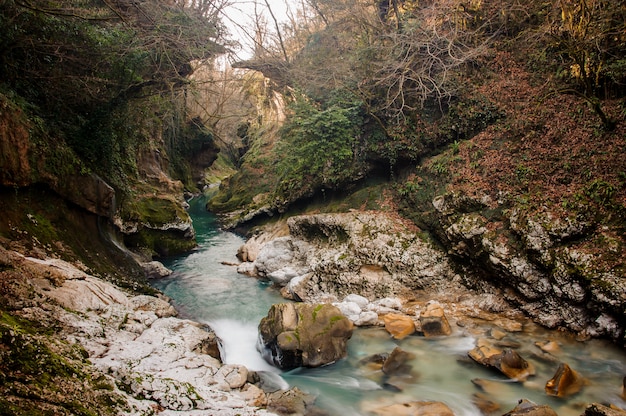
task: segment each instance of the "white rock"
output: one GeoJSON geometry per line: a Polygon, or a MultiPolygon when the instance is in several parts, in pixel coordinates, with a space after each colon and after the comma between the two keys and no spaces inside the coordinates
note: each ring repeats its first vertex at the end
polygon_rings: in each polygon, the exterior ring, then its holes
{"type": "Polygon", "coordinates": [[[257,275],[257,270],[255,264],[252,262],[243,262],[237,266],[237,272],[240,274],[252,277],[256,277],[257,275]]]}
{"type": "Polygon", "coordinates": [[[161,262],[157,261],[146,262],[141,264],[142,267],[145,273],[147,278],[151,279],[152,278],[162,278],[171,275],[173,272],[162,264],[161,262]]]}
{"type": "Polygon", "coordinates": [[[50,297],[54,299],[65,308],[79,311],[96,310],[104,310],[107,306],[115,304],[127,305],[129,301],[127,296],[123,292],[112,285],[92,277],[88,277],[83,280],[66,280],[62,286],[54,288],[46,293],[50,297]]]}
{"type": "Polygon", "coordinates": [[[400,310],[402,307],[402,303],[399,298],[391,297],[379,299],[371,303],[375,310],[379,308],[394,310],[400,310]]]}
{"type": "Polygon", "coordinates": [[[365,309],[369,303],[369,300],[366,298],[357,294],[349,294],[344,298],[344,302],[353,302],[357,304],[361,309],[365,309]]]}
{"type": "Polygon", "coordinates": [[[358,318],[354,321],[353,321],[356,326],[373,326],[378,325],[379,321],[377,313],[372,311],[365,311],[360,314],[358,318]]]}
{"type": "Polygon", "coordinates": [[[259,252],[257,257],[254,263],[258,271],[261,276],[266,276],[282,268],[292,266],[294,255],[290,237],[282,237],[271,241],[264,245],[259,252]]]}
{"type": "Polygon", "coordinates": [[[362,312],[361,307],[357,303],[353,302],[347,302],[343,302],[335,303],[334,304],[342,313],[344,315],[354,322],[362,312]]]}
{"type": "Polygon", "coordinates": [[[290,280],[291,280],[295,277],[297,277],[300,273],[292,267],[287,266],[280,269],[270,273],[266,276],[275,284],[280,286],[284,286],[288,284],[290,280]]]}
{"type": "Polygon", "coordinates": [[[145,311],[154,312],[158,318],[176,316],[177,314],[175,308],[168,302],[162,299],[157,298],[153,296],[141,295],[130,298],[129,306],[136,311],[145,311]]]}
{"type": "Polygon", "coordinates": [[[243,387],[247,380],[248,374],[248,370],[245,366],[228,364],[222,366],[217,372],[216,376],[222,378],[226,382],[228,386],[228,390],[233,389],[237,389],[243,387]]]}

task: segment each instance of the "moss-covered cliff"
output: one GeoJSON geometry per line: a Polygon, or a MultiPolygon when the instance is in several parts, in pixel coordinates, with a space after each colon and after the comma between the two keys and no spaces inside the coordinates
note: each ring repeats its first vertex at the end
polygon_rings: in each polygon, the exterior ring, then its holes
{"type": "MultiPolygon", "coordinates": [[[[0,43],[2,76],[0,83],[0,186],[5,188],[3,195],[11,195],[10,189],[19,197],[13,200],[3,199],[3,205],[19,203],[31,192],[29,188],[47,189],[84,210],[86,216],[93,215],[108,224],[91,238],[108,239],[109,227],[121,242],[148,256],[169,254],[189,250],[195,243],[191,222],[183,207],[183,191],[196,191],[202,169],[210,165],[219,151],[210,132],[195,118],[186,112],[186,94],[190,88],[188,77],[192,72],[191,61],[209,59],[223,48],[218,45],[214,18],[207,11],[183,5],[148,2],[131,6],[115,1],[105,4],[78,1],[59,4],[42,0],[27,5],[20,2],[4,2],[0,8],[0,22],[7,28],[0,43]],[[177,38],[170,36],[173,32],[186,34],[177,38]]],[[[23,222],[9,224],[5,219],[2,228],[23,227],[23,222]]],[[[19,208],[28,212],[29,205],[19,208]]]]}

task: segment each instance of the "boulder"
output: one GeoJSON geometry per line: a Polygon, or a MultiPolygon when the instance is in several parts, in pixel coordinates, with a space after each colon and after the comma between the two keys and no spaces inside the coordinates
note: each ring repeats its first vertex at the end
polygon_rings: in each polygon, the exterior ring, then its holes
{"type": "Polygon", "coordinates": [[[385,361],[382,367],[382,371],[387,375],[401,374],[405,374],[410,373],[412,366],[406,363],[411,359],[415,358],[415,355],[409,352],[405,351],[398,347],[396,347],[391,353],[385,361]]]}
{"type": "Polygon", "coordinates": [[[472,403],[480,410],[483,415],[495,414],[495,412],[500,411],[500,405],[492,400],[489,396],[483,393],[475,393],[472,397],[472,403]]]}
{"type": "Polygon", "coordinates": [[[541,342],[542,341],[535,342],[535,345],[545,353],[552,354],[552,353],[556,353],[560,351],[560,347],[558,343],[554,341],[548,340],[549,341],[545,341],[541,342]]]}
{"type": "Polygon", "coordinates": [[[302,391],[296,387],[294,387],[286,391],[282,390],[272,393],[268,397],[267,410],[280,415],[308,415],[315,401],[314,397],[302,391]]]}
{"type": "Polygon", "coordinates": [[[514,409],[508,412],[504,416],[558,416],[557,414],[553,409],[546,405],[538,405],[526,399],[522,399],[514,409]]]}
{"type": "Polygon", "coordinates": [[[341,310],[341,312],[357,326],[373,326],[378,324],[378,314],[375,312],[367,309],[370,305],[368,300],[360,295],[352,294],[345,297],[343,301],[334,303],[333,304],[341,310]]]}
{"type": "Polygon", "coordinates": [[[535,374],[534,366],[521,357],[517,352],[509,348],[501,350],[481,341],[478,346],[468,352],[469,357],[475,361],[485,366],[493,368],[498,370],[512,380],[520,381],[524,381],[530,376],[535,374]]]}
{"type": "Polygon", "coordinates": [[[260,276],[266,277],[275,272],[285,267],[291,267],[294,262],[294,247],[293,249],[291,238],[287,237],[281,237],[266,243],[259,252],[254,262],[260,276]]]}
{"type": "Polygon", "coordinates": [[[300,273],[291,266],[285,266],[266,275],[274,284],[282,287],[287,285],[293,278],[297,277],[300,273]]]}
{"type": "Polygon", "coordinates": [[[363,310],[366,309],[370,301],[366,298],[357,294],[350,294],[345,297],[343,301],[346,302],[351,302],[356,304],[360,307],[359,308],[363,310]]]}
{"type": "Polygon", "coordinates": [[[584,414],[581,416],[626,416],[626,411],[616,408],[612,406],[610,407],[597,403],[592,403],[586,408],[584,414]]]}
{"type": "Polygon", "coordinates": [[[237,266],[237,272],[240,274],[252,277],[256,277],[257,276],[257,272],[255,264],[251,262],[243,262],[237,266]]]}
{"type": "Polygon", "coordinates": [[[420,315],[419,319],[422,331],[425,337],[445,336],[450,335],[452,331],[443,309],[439,303],[429,303],[424,311],[420,315]]]}
{"type": "Polygon", "coordinates": [[[282,369],[291,369],[302,366],[307,367],[317,367],[331,363],[347,356],[347,341],[351,338],[353,330],[353,323],[343,315],[339,309],[330,304],[319,304],[285,303],[272,305],[267,316],[262,319],[259,325],[259,346],[264,357],[267,361],[282,369]]]}
{"type": "Polygon", "coordinates": [[[393,313],[389,313],[385,315],[384,314],[383,318],[385,329],[391,334],[394,339],[400,340],[412,334],[416,331],[414,322],[412,318],[406,315],[393,313]]]}
{"type": "Polygon", "coordinates": [[[366,357],[360,360],[359,364],[368,368],[368,370],[376,371],[381,370],[384,364],[389,357],[389,353],[377,353],[379,354],[374,354],[366,357]]]}
{"type": "Polygon", "coordinates": [[[519,381],[524,381],[530,376],[535,374],[535,370],[531,363],[530,363],[523,358],[514,350],[508,348],[503,351],[499,360],[499,367],[496,361],[495,366],[505,375],[511,379],[519,381]]]}
{"type": "Polygon", "coordinates": [[[582,388],[585,383],[584,378],[579,373],[572,369],[571,369],[569,365],[565,363],[561,363],[552,379],[547,382],[545,386],[545,393],[551,396],[566,397],[578,393],[582,388]]]}
{"type": "Polygon", "coordinates": [[[621,395],[622,399],[626,400],[626,377],[624,377],[622,383],[621,391],[621,395]]]}
{"type": "Polygon", "coordinates": [[[172,274],[172,270],[171,270],[164,266],[161,262],[157,261],[148,261],[150,262],[145,262],[141,264],[143,270],[145,274],[148,279],[156,279],[166,277],[172,274]]]}
{"type": "Polygon", "coordinates": [[[450,408],[445,404],[441,402],[425,401],[412,401],[414,402],[400,403],[378,408],[373,410],[373,414],[381,416],[412,416],[416,415],[423,416],[454,416],[454,414],[450,408]]]}

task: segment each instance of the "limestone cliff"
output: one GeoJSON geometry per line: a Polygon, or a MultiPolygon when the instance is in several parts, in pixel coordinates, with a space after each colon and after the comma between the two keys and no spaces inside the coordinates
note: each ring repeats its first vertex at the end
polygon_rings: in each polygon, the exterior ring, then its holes
{"type": "MultiPolygon", "coordinates": [[[[0,146],[2,157],[0,161],[0,186],[6,189],[13,188],[17,194],[26,193],[33,188],[48,188],[60,197],[83,210],[85,216],[93,215],[109,224],[101,230],[108,232],[110,226],[113,233],[117,232],[124,243],[148,256],[171,254],[191,249],[195,245],[194,234],[190,219],[184,209],[183,186],[181,182],[171,178],[169,174],[169,161],[162,136],[158,129],[147,130],[143,134],[146,145],[127,157],[135,167],[135,177],[126,177],[124,184],[116,180],[119,174],[111,173],[104,177],[88,166],[67,144],[63,139],[55,136],[44,126],[38,125],[37,115],[29,114],[4,95],[0,95],[0,146]]],[[[10,228],[9,220],[14,222],[11,226],[19,228],[29,208],[34,209],[35,205],[20,207],[25,212],[21,219],[4,217],[4,227],[10,228]]],[[[4,205],[16,202],[4,199],[4,205]]],[[[46,239],[35,233],[34,237],[46,239]]]]}
{"type": "Polygon", "coordinates": [[[504,212],[499,216],[488,215],[498,204],[490,204],[489,197],[481,201],[456,194],[446,194],[432,201],[438,216],[438,236],[444,241],[450,255],[464,273],[466,285],[490,291],[498,287],[504,297],[543,325],[550,328],[565,328],[586,337],[607,337],[624,344],[624,325],[626,314],[626,281],[619,268],[611,266],[612,258],[623,254],[619,238],[608,228],[598,228],[580,218],[559,218],[557,214],[548,210],[532,214],[519,208],[504,212]]]}

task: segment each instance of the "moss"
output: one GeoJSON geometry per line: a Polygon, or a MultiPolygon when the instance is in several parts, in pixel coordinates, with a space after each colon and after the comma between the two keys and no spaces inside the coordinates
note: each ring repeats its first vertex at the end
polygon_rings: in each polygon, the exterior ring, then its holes
{"type": "Polygon", "coordinates": [[[59,236],[54,226],[48,218],[39,213],[32,214],[28,213],[22,223],[23,225],[23,229],[36,236],[41,243],[48,244],[59,240],[59,236]]]}
{"type": "Polygon", "coordinates": [[[316,306],[313,311],[312,314],[313,321],[316,321],[316,319],[318,312],[325,306],[322,304],[320,304],[316,306]]]}
{"type": "Polygon", "coordinates": [[[343,318],[344,320],[344,316],[340,315],[336,315],[336,316],[331,317],[330,322],[331,327],[333,325],[337,322],[342,320],[343,318]]]}
{"type": "Polygon", "coordinates": [[[21,327],[0,325],[0,340],[3,345],[9,346],[9,351],[2,351],[2,367],[7,370],[13,372],[18,372],[25,378],[32,378],[31,382],[37,385],[47,384],[57,377],[63,378],[77,376],[83,377],[82,371],[69,363],[66,359],[51,351],[47,345],[35,336],[23,331],[21,327]]]}
{"type": "Polygon", "coordinates": [[[221,151],[218,155],[217,160],[212,164],[210,168],[205,171],[205,183],[210,184],[216,184],[221,182],[225,179],[235,174],[237,171],[233,165],[224,155],[221,151]]]}
{"type": "Polygon", "coordinates": [[[143,228],[138,232],[124,237],[124,242],[128,247],[150,252],[162,257],[175,255],[190,251],[197,246],[195,239],[185,236],[185,233],[175,230],[170,230],[166,231],[143,228]]]}
{"type": "Polygon", "coordinates": [[[177,223],[181,221],[188,221],[189,217],[187,213],[179,202],[173,199],[157,197],[148,197],[139,199],[127,204],[124,214],[124,219],[131,221],[137,221],[157,227],[172,223],[177,223]]]}

